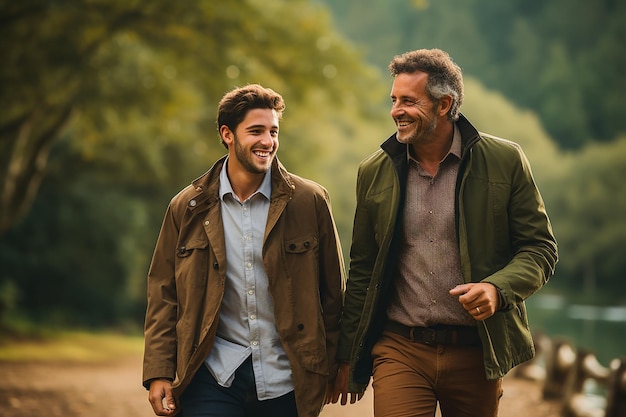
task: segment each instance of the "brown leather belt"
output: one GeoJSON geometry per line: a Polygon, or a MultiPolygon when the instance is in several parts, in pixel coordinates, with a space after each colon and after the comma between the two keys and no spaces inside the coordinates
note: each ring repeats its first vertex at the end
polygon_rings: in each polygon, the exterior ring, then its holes
{"type": "Polygon", "coordinates": [[[392,321],[387,321],[384,329],[400,335],[411,340],[429,345],[446,345],[469,346],[479,346],[481,343],[477,328],[473,326],[456,326],[440,325],[429,327],[411,327],[392,321]]]}

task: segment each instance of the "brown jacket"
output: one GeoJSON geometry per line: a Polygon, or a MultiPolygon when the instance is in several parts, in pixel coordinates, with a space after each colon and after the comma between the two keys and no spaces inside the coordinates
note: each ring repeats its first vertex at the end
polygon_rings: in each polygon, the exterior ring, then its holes
{"type": "MultiPolygon", "coordinates": [[[[289,173],[276,159],[272,166],[272,191],[262,253],[275,308],[276,327],[291,364],[298,412],[301,417],[317,416],[322,409],[326,385],[337,371],[336,354],[345,280],[342,254],[326,190],[318,184],[289,173]]],[[[226,253],[219,198],[219,173],[226,158],[222,158],[205,174],[175,196],[169,204],[157,242],[148,276],[148,303],[146,315],[143,383],[147,388],[151,379],[168,378],[172,380],[175,395],[178,399],[211,350],[216,332],[224,289],[226,269],[226,253]]]]}

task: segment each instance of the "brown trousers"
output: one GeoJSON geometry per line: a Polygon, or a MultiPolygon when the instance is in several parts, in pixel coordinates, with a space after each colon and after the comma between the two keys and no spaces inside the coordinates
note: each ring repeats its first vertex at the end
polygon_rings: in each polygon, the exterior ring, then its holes
{"type": "Polygon", "coordinates": [[[413,341],[395,333],[385,331],[372,350],[374,361],[373,379],[374,399],[374,416],[379,417],[434,417],[438,403],[443,417],[497,417],[499,401],[502,394],[501,380],[486,380],[481,346],[429,345],[413,341]]]}

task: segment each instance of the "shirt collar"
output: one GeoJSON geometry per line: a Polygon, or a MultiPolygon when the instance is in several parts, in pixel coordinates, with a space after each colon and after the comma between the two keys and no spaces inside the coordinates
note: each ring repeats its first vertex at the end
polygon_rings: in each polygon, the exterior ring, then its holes
{"type": "MultiPolygon", "coordinates": [[[[227,166],[229,159],[227,156],[220,172],[219,193],[220,199],[224,199],[225,194],[230,194],[234,197],[236,197],[229,179],[227,173],[227,166]]],[[[266,173],[262,182],[256,192],[251,195],[248,199],[252,198],[257,194],[262,194],[269,201],[271,197],[271,168],[266,173]]]]}
{"type": "Polygon", "coordinates": [[[455,156],[460,159],[462,154],[462,140],[460,132],[455,122],[453,125],[454,131],[453,136],[453,140],[449,153],[454,155],[455,156]]]}

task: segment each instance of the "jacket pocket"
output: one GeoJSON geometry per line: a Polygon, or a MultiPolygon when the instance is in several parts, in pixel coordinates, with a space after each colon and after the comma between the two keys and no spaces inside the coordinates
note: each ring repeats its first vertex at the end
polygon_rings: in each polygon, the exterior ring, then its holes
{"type": "Polygon", "coordinates": [[[292,291],[293,300],[296,306],[300,309],[305,305],[309,305],[313,301],[319,300],[319,296],[315,297],[315,292],[319,293],[319,242],[317,236],[313,235],[305,235],[284,241],[284,257],[285,277],[293,282],[292,291]],[[309,297],[310,301],[303,300],[303,297],[309,297]]]}
{"type": "Polygon", "coordinates": [[[321,354],[321,352],[317,351],[314,352],[310,351],[301,351],[302,364],[307,371],[327,376],[329,373],[329,367],[328,360],[325,354],[321,354]]]}
{"type": "Polygon", "coordinates": [[[192,287],[200,287],[205,285],[208,273],[209,253],[209,243],[207,239],[200,239],[196,238],[185,242],[180,243],[176,250],[176,280],[179,287],[183,284],[192,287]]]}
{"type": "Polygon", "coordinates": [[[300,285],[307,286],[299,288],[303,291],[311,291],[317,287],[319,275],[319,242],[317,236],[313,235],[306,235],[284,241],[285,260],[286,272],[291,278],[300,282],[300,285]]]}
{"type": "Polygon", "coordinates": [[[194,239],[184,243],[183,243],[177,248],[177,252],[176,254],[178,258],[185,258],[191,256],[195,250],[202,250],[208,248],[208,240],[202,239],[194,239]]]}
{"type": "Polygon", "coordinates": [[[316,236],[305,236],[294,239],[289,240],[285,242],[286,250],[287,253],[295,254],[299,254],[307,252],[318,248],[318,240],[316,236]]]}

